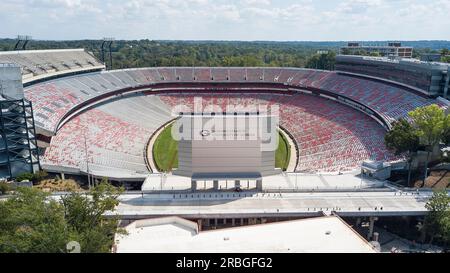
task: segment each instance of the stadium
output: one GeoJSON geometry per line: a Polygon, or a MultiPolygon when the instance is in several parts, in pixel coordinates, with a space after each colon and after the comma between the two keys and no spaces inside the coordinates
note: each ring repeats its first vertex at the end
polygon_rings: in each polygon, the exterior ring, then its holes
{"type": "MultiPolygon", "coordinates": [[[[404,175],[413,162],[407,155],[388,149],[385,138],[395,132],[400,120],[414,121],[411,111],[429,106],[445,115],[449,108],[448,93],[450,66],[445,64],[379,57],[336,55],[335,70],[327,70],[287,67],[150,67],[111,69],[93,53],[81,48],[74,49],[0,51],[0,178],[16,189],[27,187],[49,192],[49,198],[59,199],[72,194],[94,192],[105,187],[117,192],[114,208],[104,210],[101,217],[115,222],[115,227],[123,227],[130,235],[124,236],[116,233],[107,250],[114,252],[209,251],[228,252],[298,252],[321,251],[354,252],[389,252],[390,235],[384,225],[394,225],[406,219],[409,230],[415,230],[428,213],[427,202],[435,194],[428,188],[397,181],[396,176],[404,175]],[[47,177],[36,181],[26,178],[28,174],[47,177]]],[[[418,146],[414,165],[419,172],[428,162],[428,157],[440,157],[444,142],[438,144],[428,153],[418,146]]]]}
{"type": "Polygon", "coordinates": [[[434,104],[447,108],[446,100],[429,96],[405,84],[352,73],[295,68],[197,67],[172,67],[142,68],[106,71],[104,65],[91,54],[81,49],[4,52],[0,53],[0,62],[15,63],[21,65],[25,99],[32,103],[41,168],[50,172],[91,176],[99,178],[106,177],[114,181],[143,182],[149,174],[158,173],[150,145],[165,126],[175,119],[171,112],[173,106],[180,104],[192,109],[194,97],[202,97],[204,107],[214,104],[224,109],[230,105],[280,105],[280,127],[291,143],[291,164],[284,169],[288,172],[328,174],[340,174],[358,169],[365,160],[393,162],[399,159],[385,148],[384,135],[394,122],[418,107],[434,104]]]}
{"type": "MultiPolygon", "coordinates": [[[[148,0],[121,1],[77,0],[4,0],[0,6],[0,243],[0,253],[147,253],[171,254],[166,262],[159,254],[149,266],[197,271],[249,269],[299,265],[298,259],[271,257],[273,253],[449,253],[450,239],[450,42],[444,35],[448,34],[450,1],[440,0],[425,1],[343,0],[324,1],[148,0]]],[[[122,262],[128,268],[136,263],[122,262]]]]}

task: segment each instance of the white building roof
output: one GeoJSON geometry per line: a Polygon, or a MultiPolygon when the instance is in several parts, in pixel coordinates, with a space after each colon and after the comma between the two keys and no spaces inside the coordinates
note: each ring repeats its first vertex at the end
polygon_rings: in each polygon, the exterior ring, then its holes
{"type": "MultiPolygon", "coordinates": [[[[317,190],[321,189],[326,190],[334,189],[347,190],[352,190],[362,188],[380,188],[385,186],[385,181],[375,180],[360,176],[361,170],[349,172],[338,175],[333,173],[327,174],[287,173],[285,175],[275,175],[263,177],[263,189],[266,190],[317,190]]],[[[154,173],[147,176],[142,186],[142,191],[149,192],[161,190],[189,190],[191,187],[191,178],[169,174],[154,173]]],[[[234,180],[218,179],[220,189],[230,189],[234,188],[234,180]]],[[[205,190],[211,190],[213,186],[212,180],[205,184],[200,178],[197,182],[197,188],[205,190]]],[[[247,179],[241,179],[241,189],[247,189],[247,179]]],[[[252,179],[250,187],[257,186],[252,179]]]]}
{"type": "Polygon", "coordinates": [[[291,252],[297,253],[308,252],[349,253],[353,252],[362,253],[375,253],[376,251],[370,244],[339,218],[335,216],[323,217],[248,226],[237,227],[208,231],[198,231],[196,224],[178,217],[170,217],[136,221],[126,227],[127,235],[116,235],[116,252],[122,253],[131,252],[156,252],[160,253],[181,252],[199,253],[203,252],[226,253],[245,253],[260,252],[275,253],[280,252],[284,253],[291,252]]]}

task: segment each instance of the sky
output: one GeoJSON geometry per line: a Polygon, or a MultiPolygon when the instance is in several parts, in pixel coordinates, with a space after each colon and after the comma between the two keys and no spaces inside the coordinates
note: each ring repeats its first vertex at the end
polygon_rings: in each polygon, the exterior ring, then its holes
{"type": "Polygon", "coordinates": [[[0,38],[14,38],[18,35],[31,35],[34,39],[43,40],[100,39],[104,37],[113,37],[117,39],[187,40],[239,40],[252,41],[256,40],[275,41],[338,41],[349,40],[353,41],[382,40],[450,40],[450,0],[222,0],[0,0],[0,38]]]}

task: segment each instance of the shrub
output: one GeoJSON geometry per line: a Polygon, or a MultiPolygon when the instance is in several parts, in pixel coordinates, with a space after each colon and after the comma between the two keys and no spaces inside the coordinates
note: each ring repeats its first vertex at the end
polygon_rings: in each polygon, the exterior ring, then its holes
{"type": "Polygon", "coordinates": [[[34,174],[33,178],[33,182],[39,182],[43,180],[48,177],[48,173],[46,171],[42,170],[34,174]]]}
{"type": "Polygon", "coordinates": [[[34,174],[32,173],[23,173],[19,175],[16,177],[16,181],[21,182],[25,180],[28,180],[34,183],[37,183],[45,179],[48,175],[49,174],[45,171],[41,170],[34,174]]]}
{"type": "Polygon", "coordinates": [[[51,192],[65,191],[69,191],[73,192],[80,191],[81,189],[77,182],[71,179],[65,180],[59,180],[50,179],[46,180],[42,180],[36,187],[44,191],[51,192]]]}
{"type": "Polygon", "coordinates": [[[29,173],[23,173],[21,174],[16,177],[16,181],[21,182],[26,180],[33,181],[34,175],[35,174],[29,173]]]}
{"type": "Polygon", "coordinates": [[[0,182],[0,192],[1,194],[5,194],[11,190],[10,185],[8,183],[4,182],[0,182]]]}

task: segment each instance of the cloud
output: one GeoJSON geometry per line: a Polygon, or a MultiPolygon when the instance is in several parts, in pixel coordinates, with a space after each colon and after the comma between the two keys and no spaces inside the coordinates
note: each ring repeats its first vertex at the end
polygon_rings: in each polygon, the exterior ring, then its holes
{"type": "Polygon", "coordinates": [[[343,2],[338,6],[337,10],[342,13],[349,14],[358,14],[370,12],[371,9],[376,9],[374,8],[380,7],[383,2],[382,0],[348,0],[343,2]]]}
{"type": "Polygon", "coordinates": [[[29,34],[36,38],[47,39],[68,39],[97,38],[105,36],[128,39],[148,38],[153,39],[222,39],[245,40],[249,39],[268,40],[343,40],[426,39],[446,39],[445,33],[450,28],[450,21],[447,17],[447,12],[450,8],[450,1],[446,0],[406,0],[332,0],[322,1],[300,0],[128,0],[2,0],[0,12],[0,37],[13,37],[19,33],[29,34]]]}
{"type": "Polygon", "coordinates": [[[243,0],[242,3],[243,5],[248,6],[267,6],[271,4],[271,1],[269,0],[243,0]]]}

